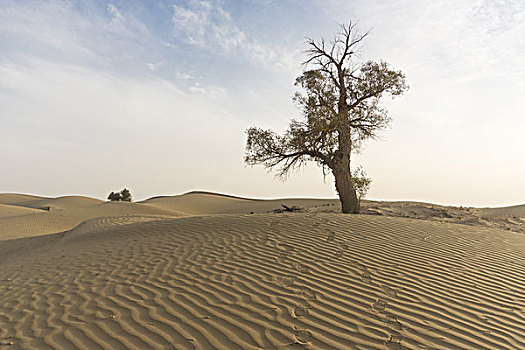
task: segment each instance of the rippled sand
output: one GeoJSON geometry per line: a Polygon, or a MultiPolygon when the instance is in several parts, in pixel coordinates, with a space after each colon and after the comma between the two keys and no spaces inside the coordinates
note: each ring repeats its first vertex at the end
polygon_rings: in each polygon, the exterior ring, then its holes
{"type": "MultiPolygon", "coordinates": [[[[61,208],[45,213],[26,213],[0,219],[0,224],[7,219],[51,215],[50,222],[64,223],[82,219],[81,210],[96,215],[99,206],[122,211],[127,208],[131,213],[92,218],[67,231],[43,235],[30,219],[25,235],[0,241],[0,349],[366,349],[525,349],[525,236],[519,233],[484,227],[415,219],[367,215],[344,215],[317,211],[286,214],[263,213],[276,206],[263,201],[252,209],[256,214],[235,213],[223,214],[192,214],[193,209],[158,203],[169,201],[169,197],[148,203],[93,203],[83,207],[66,202],[61,208]],[[51,217],[61,212],[64,216],[71,212],[74,219],[51,217]]],[[[219,204],[202,204],[201,209],[219,208],[227,202],[240,206],[243,200],[230,198],[219,204]]],[[[331,202],[319,202],[312,207],[327,208],[331,202]]]]}

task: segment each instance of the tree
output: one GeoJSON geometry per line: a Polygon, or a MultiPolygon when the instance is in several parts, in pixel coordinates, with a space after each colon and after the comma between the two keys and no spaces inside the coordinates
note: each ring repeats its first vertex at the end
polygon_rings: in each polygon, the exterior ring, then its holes
{"type": "Polygon", "coordinates": [[[132,200],[132,196],[129,190],[125,188],[120,192],[121,200],[124,201],[131,202],[132,200]]]}
{"type": "Polygon", "coordinates": [[[120,201],[121,199],[120,193],[111,192],[108,196],[108,198],[107,199],[111,201],[120,201]]]}
{"type": "Polygon", "coordinates": [[[289,173],[310,161],[316,162],[322,169],[325,176],[330,172],[334,175],[336,189],[340,199],[343,213],[359,213],[359,201],[350,166],[352,153],[360,149],[364,140],[377,138],[377,132],[388,126],[391,120],[386,109],[381,106],[380,100],[386,93],[392,97],[402,95],[408,87],[403,72],[391,69],[385,61],[375,61],[355,62],[361,44],[370,32],[360,34],[356,29],[356,25],[351,23],[347,25],[341,25],[341,29],[329,43],[322,38],[318,41],[307,37],[306,61],[302,63],[305,69],[296,80],[295,85],[302,88],[302,92],[297,92],[293,99],[301,110],[304,118],[300,120],[292,119],[286,132],[282,135],[256,127],[247,128],[247,140],[245,156],[245,162],[250,165],[262,164],[269,169],[278,167],[277,176],[285,180],[289,173]]]}
{"type": "Polygon", "coordinates": [[[125,188],[122,191],[118,192],[112,192],[109,194],[107,199],[111,201],[124,201],[131,202],[132,200],[132,196],[129,190],[125,188]]]}

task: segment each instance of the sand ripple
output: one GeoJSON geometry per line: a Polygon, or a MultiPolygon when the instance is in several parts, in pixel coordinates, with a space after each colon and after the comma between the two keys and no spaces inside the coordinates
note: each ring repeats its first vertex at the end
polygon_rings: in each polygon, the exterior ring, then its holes
{"type": "Polygon", "coordinates": [[[312,349],[525,349],[525,237],[518,234],[483,228],[384,217],[317,214],[265,215],[226,215],[177,219],[125,217],[91,221],[66,234],[37,237],[18,245],[18,259],[3,259],[0,271],[0,349],[312,349]]]}

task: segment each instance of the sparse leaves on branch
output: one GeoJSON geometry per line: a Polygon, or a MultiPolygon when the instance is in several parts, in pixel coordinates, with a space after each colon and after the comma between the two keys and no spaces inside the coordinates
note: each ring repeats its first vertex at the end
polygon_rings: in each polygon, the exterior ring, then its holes
{"type": "Polygon", "coordinates": [[[361,200],[365,197],[367,193],[370,188],[372,181],[372,179],[367,177],[367,175],[365,171],[364,171],[362,167],[357,167],[356,169],[352,171],[352,179],[354,183],[355,191],[356,189],[358,199],[361,200]]]}

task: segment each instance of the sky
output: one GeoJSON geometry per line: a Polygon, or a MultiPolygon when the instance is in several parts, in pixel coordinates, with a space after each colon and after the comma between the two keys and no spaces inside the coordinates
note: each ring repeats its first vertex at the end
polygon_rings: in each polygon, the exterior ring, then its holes
{"type": "Polygon", "coordinates": [[[412,200],[452,205],[491,206],[525,204],[525,30],[525,3],[521,0],[246,0],[66,1],[0,0],[0,191],[50,196],[77,195],[105,198],[109,192],[128,187],[136,199],[201,190],[258,198],[309,197],[336,198],[332,177],[323,178],[322,171],[314,163],[298,171],[282,182],[261,166],[249,167],[243,163],[247,127],[258,126],[284,132],[291,118],[301,118],[301,111],[293,104],[294,79],[302,73],[306,38],[332,37],[342,23],[356,22],[361,33],[371,30],[359,54],[362,60],[384,60],[405,73],[410,89],[403,97],[383,100],[394,122],[377,140],[367,142],[363,150],[352,159],[353,164],[362,166],[374,181],[367,198],[381,200],[412,200]]]}

